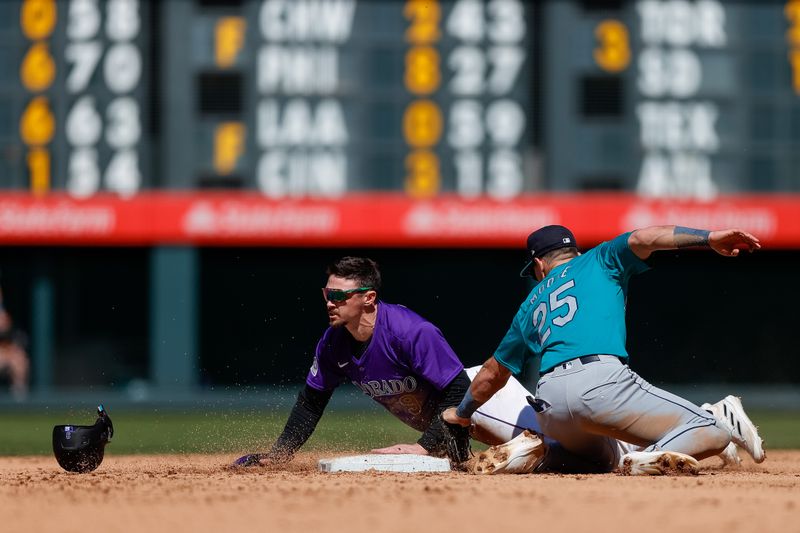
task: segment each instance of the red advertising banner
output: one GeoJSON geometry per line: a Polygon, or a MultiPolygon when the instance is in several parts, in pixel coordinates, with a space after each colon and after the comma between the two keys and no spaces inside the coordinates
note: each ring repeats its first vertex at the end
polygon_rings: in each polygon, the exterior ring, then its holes
{"type": "Polygon", "coordinates": [[[0,193],[0,245],[164,245],[337,246],[418,247],[523,247],[527,233],[543,225],[561,224],[571,228],[582,246],[590,246],[628,230],[649,225],[674,224],[707,229],[738,227],[756,234],[768,248],[800,248],[800,195],[726,196],[711,201],[651,200],[627,194],[552,194],[521,197],[508,202],[485,199],[470,200],[447,196],[429,200],[413,200],[398,194],[352,194],[337,200],[321,199],[271,200],[255,193],[171,192],[143,193],[127,199],[105,194],[82,200],[55,194],[39,198],[23,193],[0,193]]]}

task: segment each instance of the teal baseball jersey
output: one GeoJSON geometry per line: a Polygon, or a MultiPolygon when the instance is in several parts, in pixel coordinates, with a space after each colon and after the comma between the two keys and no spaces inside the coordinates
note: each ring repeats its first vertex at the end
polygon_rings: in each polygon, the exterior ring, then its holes
{"type": "Polygon", "coordinates": [[[625,233],[586,252],[555,268],[542,281],[537,284],[520,307],[508,331],[495,353],[495,358],[515,374],[521,372],[524,362],[531,356],[541,355],[540,371],[545,372],[559,364],[577,357],[594,354],[607,354],[627,359],[626,342],[625,307],[628,284],[631,277],[650,268],[630,250],[628,243],[629,233],[625,233]]]}

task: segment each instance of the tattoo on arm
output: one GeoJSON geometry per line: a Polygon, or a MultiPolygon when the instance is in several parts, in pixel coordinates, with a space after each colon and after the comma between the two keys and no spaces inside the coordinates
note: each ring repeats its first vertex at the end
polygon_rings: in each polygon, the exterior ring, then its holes
{"type": "Polygon", "coordinates": [[[676,226],[673,233],[676,248],[681,248],[697,246],[708,246],[710,230],[702,230],[684,227],[676,226]]]}

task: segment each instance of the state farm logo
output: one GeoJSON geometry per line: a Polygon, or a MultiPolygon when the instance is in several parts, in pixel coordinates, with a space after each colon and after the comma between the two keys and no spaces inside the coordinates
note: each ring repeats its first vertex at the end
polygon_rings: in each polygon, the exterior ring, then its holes
{"type": "Polygon", "coordinates": [[[211,202],[202,201],[193,203],[182,219],[182,227],[188,235],[224,236],[238,236],[327,235],[337,231],[339,224],[339,214],[337,208],[322,206],[294,206],[255,204],[240,202],[224,202],[218,205],[211,202]]]}
{"type": "Polygon", "coordinates": [[[105,235],[113,232],[116,224],[116,214],[114,208],[106,206],[90,206],[76,205],[69,202],[61,202],[53,204],[31,203],[20,203],[12,201],[2,201],[0,205],[0,234],[10,236],[32,236],[65,235],[70,236],[105,235]]]}
{"type": "Polygon", "coordinates": [[[216,233],[216,213],[209,203],[196,203],[184,217],[183,226],[187,233],[196,234],[211,234],[216,233]]]}
{"type": "Polygon", "coordinates": [[[560,217],[557,209],[544,206],[532,206],[492,205],[472,206],[459,204],[445,205],[435,205],[421,204],[411,208],[404,218],[403,227],[408,235],[428,235],[432,236],[451,235],[470,237],[477,235],[491,235],[504,234],[518,237],[530,231],[530,227],[539,227],[559,223],[560,217]]]}
{"type": "Polygon", "coordinates": [[[729,228],[741,228],[763,237],[771,236],[777,231],[778,217],[775,211],[767,207],[739,207],[731,205],[715,205],[655,206],[637,205],[630,209],[621,219],[622,230],[626,230],[657,225],[671,225],[676,224],[689,227],[710,229],[729,228]]]}

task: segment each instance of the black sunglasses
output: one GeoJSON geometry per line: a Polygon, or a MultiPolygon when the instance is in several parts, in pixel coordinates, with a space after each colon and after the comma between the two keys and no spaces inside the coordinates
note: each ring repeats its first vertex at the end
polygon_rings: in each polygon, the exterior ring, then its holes
{"type": "Polygon", "coordinates": [[[336,302],[341,302],[347,300],[352,294],[365,292],[372,289],[372,287],[361,287],[357,288],[344,290],[342,289],[322,288],[322,291],[325,301],[336,302]]]}

